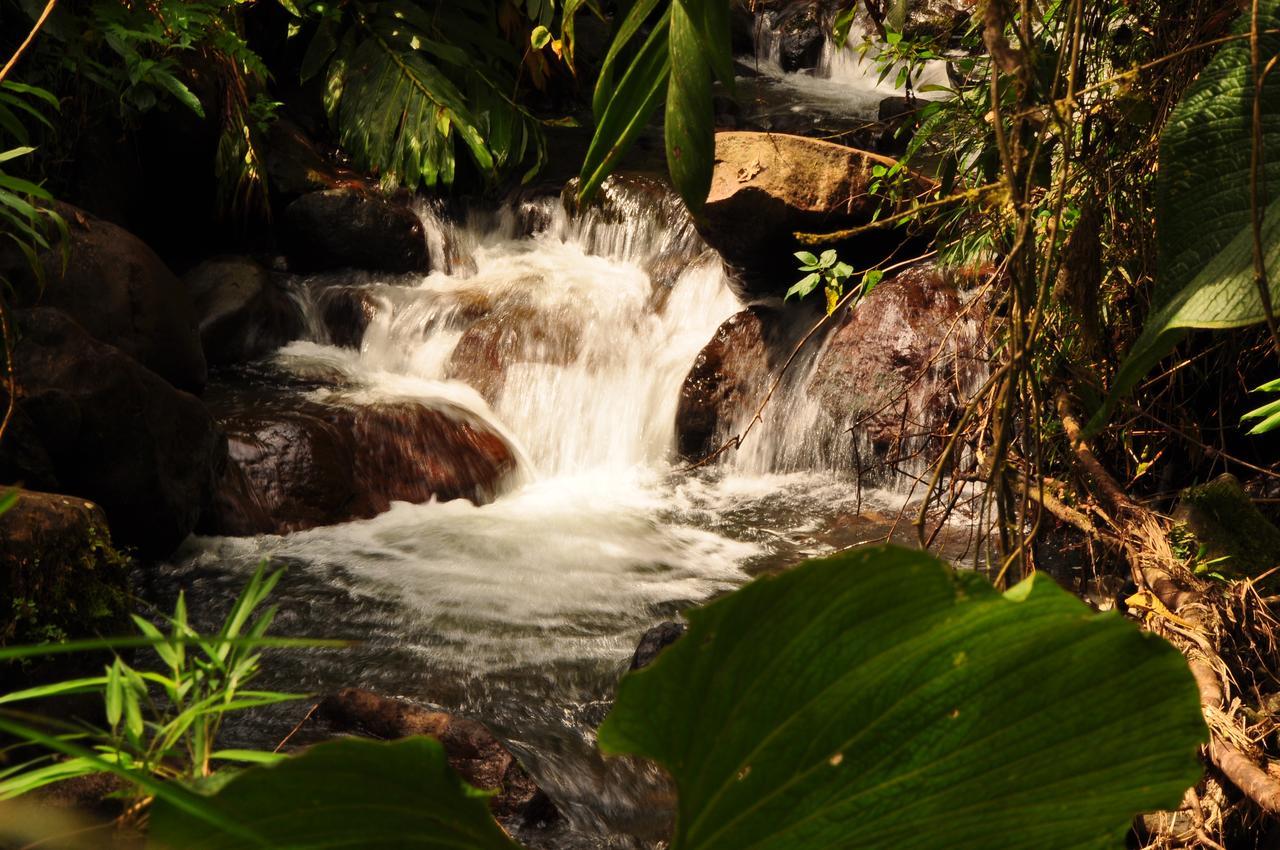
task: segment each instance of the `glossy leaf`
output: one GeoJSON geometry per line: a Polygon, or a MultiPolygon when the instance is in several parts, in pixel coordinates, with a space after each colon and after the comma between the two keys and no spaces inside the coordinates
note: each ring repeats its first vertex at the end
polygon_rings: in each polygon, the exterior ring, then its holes
{"type": "MultiPolygon", "coordinates": [[[[308,850],[323,848],[360,848],[364,850],[434,849],[513,850],[517,847],[492,819],[485,795],[466,785],[449,767],[440,744],[429,738],[415,738],[389,743],[350,738],[322,744],[274,766],[251,767],[241,772],[205,802],[225,821],[233,822],[257,836],[266,847],[308,850]]],[[[241,838],[217,828],[205,818],[162,801],[153,809],[148,847],[152,850],[239,850],[247,846],[241,838]]]]}
{"type": "Polygon", "coordinates": [[[675,850],[791,850],[795,848],[1121,848],[1135,812],[1175,807],[1201,773],[1196,751],[1206,736],[1196,685],[1180,653],[1113,613],[1098,614],[1045,578],[1036,576],[1002,595],[975,574],[955,572],[925,553],[893,547],[865,547],[764,579],[689,615],[689,632],[647,669],[625,677],[615,707],[598,732],[602,750],[650,757],[666,767],[680,788],[675,850]]]}
{"type": "Polygon", "coordinates": [[[696,214],[702,209],[710,189],[715,148],[712,96],[712,73],[707,60],[708,53],[687,8],[687,0],[674,0],[670,15],[670,74],[666,105],[665,134],[668,168],[674,185],[689,209],[696,214]]]}

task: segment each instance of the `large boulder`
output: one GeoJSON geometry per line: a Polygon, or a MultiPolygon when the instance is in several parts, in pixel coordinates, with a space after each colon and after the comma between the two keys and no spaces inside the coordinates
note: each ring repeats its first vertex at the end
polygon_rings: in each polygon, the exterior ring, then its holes
{"type": "Polygon", "coordinates": [[[213,493],[214,481],[225,459],[225,444],[203,404],[195,397],[177,389],[118,349],[94,339],[65,313],[41,308],[17,312],[17,342],[14,357],[19,389],[17,410],[19,426],[0,445],[0,481],[40,481],[46,486],[96,502],[104,509],[116,542],[157,558],[167,555],[190,533],[213,493]]]}
{"type": "Polygon", "coordinates": [[[289,532],[376,516],[389,508],[392,501],[420,502],[466,498],[480,505],[494,499],[517,464],[508,441],[461,411],[441,409],[410,401],[360,405],[318,403],[293,394],[277,393],[271,395],[243,394],[212,403],[219,422],[228,435],[230,461],[214,508],[200,528],[203,532],[228,535],[289,532]]]}
{"type": "MultiPolygon", "coordinates": [[[[126,626],[129,607],[127,593],[129,562],[113,547],[104,512],[94,503],[78,498],[19,489],[16,503],[0,516],[0,599],[5,600],[5,616],[0,619],[0,646],[16,645],[113,634],[126,626]]],[[[13,670],[0,664],[0,682],[13,670]]]]}
{"type": "Polygon", "coordinates": [[[731,437],[742,418],[757,407],[767,391],[785,337],[779,312],[765,307],[756,306],[745,309],[726,320],[699,354],[682,386],[676,414],[677,448],[682,457],[692,463],[707,457],[731,437]]]}
{"type": "MultiPolygon", "coordinates": [[[[792,253],[803,248],[794,237],[795,232],[827,233],[869,224],[878,211],[882,216],[896,212],[902,205],[871,189],[875,166],[893,166],[893,160],[864,151],[801,136],[747,132],[717,132],[712,186],[698,227],[703,237],[737,273],[747,297],[781,296],[798,275],[792,253]]],[[[865,267],[899,249],[909,236],[896,229],[881,229],[835,244],[865,267]]],[[[922,176],[908,174],[904,180],[907,194],[924,194],[934,185],[922,176]]]]}
{"type": "Polygon", "coordinates": [[[784,71],[793,72],[815,69],[819,64],[827,38],[827,28],[824,24],[823,10],[818,3],[795,4],[776,15],[766,15],[764,24],[770,27],[778,43],[778,61],[784,71]]]}
{"type": "Polygon", "coordinates": [[[953,419],[988,371],[983,332],[985,313],[982,303],[973,303],[961,290],[957,276],[930,264],[909,269],[880,284],[872,293],[841,317],[841,324],[830,337],[811,378],[810,390],[840,427],[851,427],[867,438],[876,454],[892,461],[922,454],[926,456],[942,442],[941,427],[953,419]]]}
{"type": "Polygon", "coordinates": [[[427,272],[430,267],[424,227],[417,215],[405,205],[383,196],[350,188],[341,188],[304,194],[286,207],[281,222],[280,237],[291,268],[301,272],[316,272],[347,268],[396,273],[427,272]]]}
{"type": "Polygon", "coordinates": [[[657,660],[662,651],[685,635],[688,627],[682,623],[671,621],[665,621],[647,630],[640,639],[629,666],[630,672],[646,668],[657,660]]]}
{"type": "Polygon", "coordinates": [[[198,317],[201,340],[207,361],[212,365],[223,365],[255,359],[298,337],[304,329],[304,318],[300,307],[277,281],[272,272],[250,257],[224,256],[205,261],[184,275],[184,282],[192,295],[198,317]]]}
{"type": "Polygon", "coordinates": [[[204,388],[207,371],[194,309],[188,290],[152,249],[128,231],[67,204],[57,203],[54,207],[67,223],[67,239],[40,257],[43,281],[38,280],[21,255],[6,254],[0,261],[0,278],[6,278],[19,293],[19,303],[25,306],[39,305],[59,309],[74,318],[91,336],[122,351],[179,388],[198,393],[204,388]]]}
{"type": "Polygon", "coordinates": [[[553,802],[538,787],[509,750],[481,722],[424,707],[410,702],[383,697],[366,690],[347,688],[324,699],[319,706],[322,718],[341,732],[361,734],[384,739],[396,739],[413,736],[428,736],[440,742],[450,765],[472,786],[494,793],[489,802],[494,815],[501,819],[515,819],[527,826],[544,826],[556,820],[559,814],[553,802]]]}

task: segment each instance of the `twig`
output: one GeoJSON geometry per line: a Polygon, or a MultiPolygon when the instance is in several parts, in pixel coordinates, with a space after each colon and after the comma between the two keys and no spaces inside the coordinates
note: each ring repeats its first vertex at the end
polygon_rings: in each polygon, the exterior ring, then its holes
{"type": "Polygon", "coordinates": [[[33,27],[24,40],[0,71],[0,83],[5,80],[22,55],[27,50],[53,10],[57,0],[49,0],[33,27]]]}

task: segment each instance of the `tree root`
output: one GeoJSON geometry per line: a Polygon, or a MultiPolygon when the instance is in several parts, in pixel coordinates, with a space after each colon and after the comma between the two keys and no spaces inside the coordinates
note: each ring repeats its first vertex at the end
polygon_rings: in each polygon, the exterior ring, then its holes
{"type": "Polygon", "coordinates": [[[1199,689],[1202,711],[1211,734],[1206,756],[1221,775],[1264,812],[1280,816],[1280,782],[1244,750],[1256,748],[1233,706],[1231,674],[1220,653],[1223,630],[1221,600],[1214,600],[1211,586],[1191,575],[1173,554],[1163,521],[1149,509],[1133,501],[1107,471],[1082,437],[1080,424],[1065,394],[1057,398],[1058,411],[1077,463],[1111,517],[1117,533],[1105,537],[1119,544],[1141,593],[1131,598],[1131,608],[1145,610],[1144,625],[1172,642],[1186,657],[1199,689]]]}

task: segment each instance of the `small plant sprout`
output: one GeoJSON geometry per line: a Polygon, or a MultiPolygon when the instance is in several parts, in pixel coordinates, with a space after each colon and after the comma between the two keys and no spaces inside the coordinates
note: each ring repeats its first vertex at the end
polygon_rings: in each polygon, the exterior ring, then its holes
{"type": "MultiPolygon", "coordinates": [[[[797,252],[794,256],[802,262],[799,270],[808,274],[787,291],[784,301],[794,296],[804,298],[821,283],[826,297],[826,309],[828,316],[834,312],[845,292],[846,282],[856,273],[850,265],[839,260],[836,250],[830,249],[823,252],[820,257],[805,251],[797,252]]],[[[857,301],[869,294],[883,277],[883,271],[869,270],[863,274],[858,286],[857,301]]]]}
{"type": "MultiPolygon", "coordinates": [[[[1259,419],[1263,421],[1255,425],[1248,433],[1252,435],[1258,435],[1269,432],[1280,426],[1280,399],[1276,399],[1260,407],[1245,413],[1242,417],[1242,424],[1247,421],[1259,419]]],[[[1280,378],[1257,387],[1253,392],[1280,392],[1280,378]]]]}

